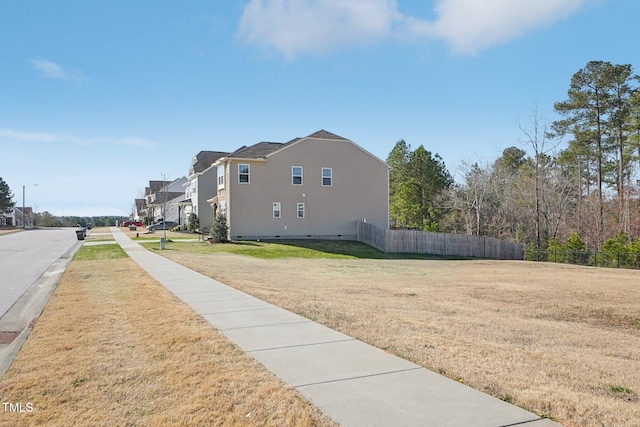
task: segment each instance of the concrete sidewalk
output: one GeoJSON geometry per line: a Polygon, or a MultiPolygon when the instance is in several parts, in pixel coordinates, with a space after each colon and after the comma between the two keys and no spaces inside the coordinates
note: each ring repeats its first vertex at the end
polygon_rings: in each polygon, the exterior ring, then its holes
{"type": "Polygon", "coordinates": [[[503,426],[550,427],[558,424],[461,384],[343,334],[218,282],[145,249],[130,239],[119,229],[111,228],[114,238],[127,253],[134,260],[155,279],[276,375],[297,389],[301,394],[342,426],[368,427],[373,426],[480,426],[494,427],[503,426]]]}

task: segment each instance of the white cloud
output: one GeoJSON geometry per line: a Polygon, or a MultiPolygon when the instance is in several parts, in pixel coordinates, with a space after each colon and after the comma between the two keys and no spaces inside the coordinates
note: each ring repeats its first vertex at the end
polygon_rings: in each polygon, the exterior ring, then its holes
{"type": "Polygon", "coordinates": [[[82,146],[98,146],[102,145],[111,146],[121,146],[151,150],[158,146],[156,142],[147,139],[136,137],[124,137],[120,138],[108,137],[82,137],[66,134],[61,134],[46,132],[25,132],[8,129],[0,129],[0,139],[4,139],[16,142],[56,143],[70,143],[82,146]]]}
{"type": "Polygon", "coordinates": [[[365,44],[385,38],[390,34],[393,23],[401,17],[397,10],[395,1],[382,0],[252,0],[245,7],[240,23],[238,32],[239,36],[247,42],[265,47],[272,47],[290,59],[301,53],[321,53],[335,48],[339,46],[365,44]]]}
{"type": "Polygon", "coordinates": [[[456,53],[471,54],[496,44],[503,43],[522,35],[537,27],[544,26],[565,18],[578,10],[587,0],[436,0],[434,8],[438,18],[432,21],[405,15],[399,12],[397,2],[393,0],[252,0],[245,6],[238,29],[238,37],[248,43],[273,49],[289,59],[305,53],[316,54],[348,46],[370,44],[389,38],[434,40],[441,39],[447,42],[456,53]]]}
{"type": "Polygon", "coordinates": [[[0,138],[23,142],[55,142],[59,140],[57,135],[52,133],[32,132],[31,133],[16,131],[8,129],[0,129],[0,138]]]}
{"type": "Polygon", "coordinates": [[[414,31],[446,40],[455,52],[465,54],[474,53],[496,44],[505,43],[516,37],[522,36],[534,28],[544,26],[565,18],[574,13],[583,5],[584,0],[485,0],[481,1],[473,0],[438,0],[435,9],[439,17],[435,22],[422,22],[415,25],[414,31]]]}
{"type": "Polygon", "coordinates": [[[39,58],[41,59],[33,59],[30,61],[34,69],[38,71],[42,76],[53,79],[66,81],[79,82],[87,80],[87,79],[81,71],[73,68],[65,68],[55,63],[45,59],[39,58]]]}

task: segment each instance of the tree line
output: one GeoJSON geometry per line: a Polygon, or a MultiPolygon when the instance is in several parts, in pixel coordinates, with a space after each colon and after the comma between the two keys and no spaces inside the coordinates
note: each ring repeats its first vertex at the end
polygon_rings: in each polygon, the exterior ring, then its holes
{"type": "Polygon", "coordinates": [[[597,250],[625,240],[632,244],[640,237],[640,182],[637,175],[640,170],[640,80],[630,64],[618,65],[602,61],[591,61],[571,77],[566,99],[553,104],[559,119],[549,123],[535,105],[525,123],[517,121],[521,136],[516,144],[503,150],[501,156],[491,162],[465,161],[458,166],[459,182],[454,181],[439,155],[433,155],[421,146],[414,151],[403,139],[397,142],[387,160],[390,167],[390,217],[392,226],[415,228],[426,230],[490,236],[521,243],[530,248],[544,249],[569,244],[577,238],[588,249],[597,250]]]}

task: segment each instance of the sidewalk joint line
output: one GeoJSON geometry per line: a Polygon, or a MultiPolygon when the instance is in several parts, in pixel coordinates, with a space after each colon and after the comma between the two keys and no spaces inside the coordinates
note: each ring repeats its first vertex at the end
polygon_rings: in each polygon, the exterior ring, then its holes
{"type": "Polygon", "coordinates": [[[209,315],[222,314],[231,313],[244,312],[253,311],[264,310],[281,309],[280,307],[274,306],[275,307],[255,308],[242,309],[227,311],[213,312],[203,313],[200,315],[209,315]]]}
{"type": "MultiPolygon", "coordinates": [[[[209,300],[202,300],[191,302],[188,303],[190,304],[211,303],[220,303],[233,301],[237,301],[250,300],[254,298],[252,297],[246,297],[242,298],[238,298],[219,300],[221,299],[209,300]]],[[[189,294],[180,294],[183,295],[191,295],[189,294]]]]}
{"type": "Polygon", "coordinates": [[[248,329],[266,327],[270,327],[284,325],[303,323],[312,322],[312,321],[308,319],[304,319],[306,320],[291,322],[274,323],[270,324],[264,324],[252,326],[247,326],[233,327],[221,329],[218,329],[223,332],[229,330],[248,329]]]}
{"type": "MultiPolygon", "coordinates": [[[[416,367],[398,370],[366,375],[356,376],[347,378],[343,378],[332,380],[322,381],[314,383],[303,384],[299,385],[294,385],[295,388],[300,388],[318,385],[354,380],[393,374],[411,371],[415,370],[426,369],[420,366],[416,366],[416,367]]],[[[501,427],[507,427],[506,425],[501,427]]]]}
{"type": "MultiPolygon", "coordinates": [[[[233,289],[210,289],[212,290],[200,291],[180,292],[183,294],[198,294],[206,292],[238,292],[237,290],[233,289]]],[[[183,288],[185,288],[188,286],[171,286],[171,292],[179,292],[177,291],[183,288]]],[[[247,298],[255,298],[250,295],[248,295],[247,298]]]]}
{"type": "Polygon", "coordinates": [[[344,339],[328,341],[310,343],[302,344],[295,344],[283,346],[276,347],[264,348],[252,350],[245,350],[251,353],[267,351],[283,349],[292,348],[308,347],[313,346],[326,344],[339,343],[344,342],[357,341],[354,337],[349,339],[344,339]]]}
{"type": "Polygon", "coordinates": [[[545,419],[543,418],[539,418],[531,420],[525,421],[524,421],[511,424],[503,425],[499,427],[509,427],[520,426],[537,422],[542,421],[545,419]]]}

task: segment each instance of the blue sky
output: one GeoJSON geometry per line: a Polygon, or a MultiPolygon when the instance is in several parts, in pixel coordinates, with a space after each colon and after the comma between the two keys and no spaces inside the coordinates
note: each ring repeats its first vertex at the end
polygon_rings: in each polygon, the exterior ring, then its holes
{"type": "Polygon", "coordinates": [[[90,2],[59,0],[55,2],[25,1],[0,3],[0,175],[14,191],[17,204],[22,206],[22,185],[39,184],[26,188],[26,205],[57,215],[127,215],[134,199],[150,180],[186,176],[192,157],[201,150],[230,151],[262,141],[283,142],[324,129],[351,140],[384,160],[399,139],[439,154],[454,175],[461,161],[491,161],[523,137],[515,123],[518,117],[525,123],[535,103],[548,120],[554,120],[553,103],[565,99],[571,76],[593,59],[640,67],[637,31],[640,3],[635,0],[444,0],[427,1],[389,0],[242,0],[173,2],[129,1],[90,2]]]}

